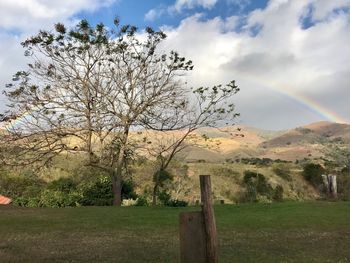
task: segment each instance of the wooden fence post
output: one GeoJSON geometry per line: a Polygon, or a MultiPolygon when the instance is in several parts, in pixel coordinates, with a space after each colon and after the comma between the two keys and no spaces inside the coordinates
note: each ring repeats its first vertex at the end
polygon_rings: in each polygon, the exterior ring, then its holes
{"type": "Polygon", "coordinates": [[[206,235],[204,227],[204,221],[202,211],[195,212],[186,212],[180,213],[180,263],[207,263],[206,256],[206,235]]]}
{"type": "Polygon", "coordinates": [[[204,224],[206,236],[206,241],[207,263],[218,263],[218,246],[217,233],[214,213],[212,201],[211,184],[210,175],[200,175],[201,201],[202,199],[202,209],[204,220],[204,224]]]}
{"type": "Polygon", "coordinates": [[[202,207],[202,211],[194,212],[185,212],[180,214],[180,263],[218,263],[218,246],[217,233],[211,193],[211,183],[209,175],[200,175],[200,183],[202,207]]]}

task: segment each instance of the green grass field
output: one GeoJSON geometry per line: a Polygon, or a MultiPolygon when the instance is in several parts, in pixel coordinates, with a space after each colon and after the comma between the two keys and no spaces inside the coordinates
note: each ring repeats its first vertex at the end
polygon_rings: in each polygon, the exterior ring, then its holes
{"type": "MultiPolygon", "coordinates": [[[[198,207],[176,208],[124,207],[120,208],[108,207],[93,207],[50,209],[36,209],[12,207],[0,207],[0,262],[162,262],[179,262],[178,214],[183,211],[190,211],[199,209],[198,207]]],[[[350,202],[313,202],[311,203],[287,203],[265,204],[225,205],[215,207],[220,247],[220,262],[350,262],[350,202]]]]}

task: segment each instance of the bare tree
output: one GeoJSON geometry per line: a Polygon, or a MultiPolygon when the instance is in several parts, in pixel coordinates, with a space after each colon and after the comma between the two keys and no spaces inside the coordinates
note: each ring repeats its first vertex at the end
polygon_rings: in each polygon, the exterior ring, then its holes
{"type": "MultiPolygon", "coordinates": [[[[9,121],[6,134],[0,138],[6,154],[2,154],[2,161],[8,164],[16,163],[22,164],[47,163],[60,153],[82,152],[86,154],[87,164],[107,171],[112,179],[115,205],[121,205],[121,195],[122,181],[127,165],[127,157],[131,152],[129,139],[130,131],[144,127],[152,127],[150,121],[160,116],[163,121],[169,116],[169,112],[173,113],[185,107],[187,99],[187,92],[179,77],[193,68],[192,63],[174,52],[166,54],[157,51],[158,44],[166,37],[164,33],[147,28],[142,39],[137,36],[137,28],[129,25],[120,26],[118,20],[114,20],[115,28],[109,30],[101,23],[92,28],[86,20],[82,20],[74,29],[68,31],[63,24],[55,24],[55,32],[43,31],[22,43],[26,50],[25,55],[31,59],[28,70],[19,72],[13,77],[14,83],[8,85],[7,96],[10,102],[9,109],[6,113],[9,121]]],[[[178,126],[166,125],[166,129],[179,128],[178,126]]]]}

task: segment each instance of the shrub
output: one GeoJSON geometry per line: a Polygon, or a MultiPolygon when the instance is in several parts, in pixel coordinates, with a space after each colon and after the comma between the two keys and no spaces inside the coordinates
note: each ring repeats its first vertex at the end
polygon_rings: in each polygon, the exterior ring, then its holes
{"type": "Polygon", "coordinates": [[[245,171],[244,174],[243,181],[246,185],[247,184],[251,182],[252,182],[253,178],[256,178],[258,173],[257,172],[249,171],[245,171]]]}
{"type": "Polygon", "coordinates": [[[22,194],[23,197],[28,198],[40,197],[41,192],[43,188],[44,187],[42,187],[35,185],[31,185],[33,186],[28,186],[22,194]]]}
{"type": "Polygon", "coordinates": [[[256,172],[249,171],[245,171],[243,180],[245,185],[251,185],[255,187],[258,194],[265,195],[270,195],[272,188],[268,183],[264,175],[256,172]]]}
{"type": "Polygon", "coordinates": [[[146,197],[144,196],[138,196],[137,200],[136,201],[135,206],[149,206],[149,203],[146,197]]]}
{"type": "Polygon", "coordinates": [[[76,190],[77,186],[77,183],[70,177],[62,177],[56,180],[55,180],[48,184],[47,188],[51,190],[58,191],[66,193],[68,193],[76,190]]]}
{"type": "Polygon", "coordinates": [[[126,180],[122,182],[122,199],[131,199],[135,200],[137,199],[137,195],[134,190],[135,186],[132,180],[126,180]]]}
{"type": "Polygon", "coordinates": [[[41,205],[41,201],[39,197],[31,197],[33,198],[28,198],[27,201],[26,207],[30,207],[34,208],[42,206],[41,205]]]}
{"type": "Polygon", "coordinates": [[[318,187],[323,183],[322,177],[321,175],[325,173],[325,169],[319,164],[309,163],[304,166],[302,174],[305,179],[310,182],[313,186],[318,187]]]}
{"type": "Polygon", "coordinates": [[[239,197],[238,201],[241,202],[256,202],[257,200],[257,193],[256,186],[250,183],[249,183],[247,184],[246,185],[246,189],[239,197]]]}
{"type": "Polygon", "coordinates": [[[83,183],[78,186],[78,192],[80,193],[81,197],[80,204],[84,206],[108,206],[113,204],[113,195],[111,181],[109,177],[105,176],[98,178],[94,181],[86,182],[83,183]]]}
{"type": "Polygon", "coordinates": [[[11,197],[13,200],[17,197],[23,196],[26,191],[27,191],[28,187],[42,187],[43,183],[43,181],[38,178],[33,172],[29,171],[25,171],[20,173],[21,174],[15,175],[11,174],[6,171],[2,171],[0,178],[0,188],[1,194],[11,197]]]}
{"type": "Polygon", "coordinates": [[[261,174],[256,172],[249,171],[245,171],[244,174],[243,182],[246,189],[246,191],[240,196],[239,200],[242,202],[254,202],[258,201],[258,196],[264,196],[268,199],[271,199],[273,194],[273,190],[271,186],[267,181],[264,175],[261,174]]]}
{"type": "Polygon", "coordinates": [[[257,183],[256,185],[257,191],[259,194],[264,195],[268,197],[270,197],[271,196],[272,188],[270,184],[269,185],[264,175],[260,174],[258,174],[257,183]]]}
{"type": "Polygon", "coordinates": [[[28,199],[23,197],[17,197],[13,198],[13,204],[19,206],[23,206],[23,207],[27,206],[28,202],[28,199]]]}
{"type": "Polygon", "coordinates": [[[274,164],[272,168],[273,172],[278,176],[287,181],[291,181],[292,179],[291,175],[290,174],[290,168],[283,164],[274,164]]]}
{"type": "MultiPolygon", "coordinates": [[[[113,195],[111,178],[107,176],[101,176],[92,181],[86,182],[79,185],[77,189],[81,196],[80,204],[84,206],[108,206],[113,204],[113,195]]],[[[138,197],[134,191],[134,186],[132,181],[123,181],[122,184],[122,199],[135,199],[138,197]]]]}
{"type": "Polygon", "coordinates": [[[230,168],[226,167],[214,167],[211,169],[213,174],[214,175],[226,177],[237,177],[239,174],[240,173],[230,168]]]}
{"type": "Polygon", "coordinates": [[[122,204],[122,206],[135,206],[137,202],[137,200],[133,199],[123,199],[122,204]]]}
{"type": "Polygon", "coordinates": [[[256,201],[260,203],[272,203],[272,202],[267,196],[263,195],[258,195],[256,201]]]}
{"type": "Polygon", "coordinates": [[[168,203],[167,202],[166,206],[175,207],[184,207],[188,206],[188,202],[183,200],[171,199],[170,199],[168,203]]]}
{"type": "Polygon", "coordinates": [[[80,196],[78,194],[74,193],[66,193],[64,192],[51,190],[47,189],[42,192],[40,198],[40,206],[45,207],[51,207],[55,208],[71,206],[76,206],[78,205],[80,200],[80,196]]]}
{"type": "Polygon", "coordinates": [[[273,200],[278,202],[283,200],[283,194],[284,190],[282,186],[280,185],[278,185],[274,190],[273,196],[273,200]]]}
{"type": "Polygon", "coordinates": [[[263,159],[257,158],[244,158],[240,159],[240,161],[241,163],[254,165],[265,166],[272,165],[270,164],[274,161],[272,159],[268,158],[261,158],[263,159]]]}
{"type": "Polygon", "coordinates": [[[172,199],[170,194],[165,191],[162,191],[158,194],[159,200],[164,206],[177,207],[186,207],[188,204],[188,202],[182,200],[172,199]]]}

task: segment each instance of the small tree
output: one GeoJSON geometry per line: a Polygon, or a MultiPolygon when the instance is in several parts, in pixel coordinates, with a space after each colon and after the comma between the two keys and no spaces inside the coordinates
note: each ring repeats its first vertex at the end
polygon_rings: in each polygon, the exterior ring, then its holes
{"type": "Polygon", "coordinates": [[[240,89],[235,85],[235,81],[232,81],[226,85],[218,85],[211,87],[202,87],[192,90],[191,99],[186,101],[182,107],[169,107],[166,115],[155,114],[145,122],[148,128],[154,130],[162,132],[152,133],[150,140],[145,136],[146,147],[149,155],[153,157],[155,161],[155,172],[153,176],[153,205],[156,205],[159,188],[169,176],[163,176],[169,174],[167,170],[171,162],[179,152],[192,143],[188,140],[195,131],[202,127],[217,127],[221,125],[232,123],[235,118],[239,115],[235,111],[234,105],[230,102],[232,98],[240,89]],[[176,132],[169,132],[169,130],[179,130],[176,132]]]}

